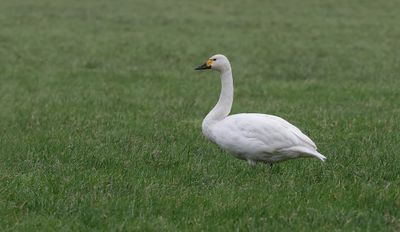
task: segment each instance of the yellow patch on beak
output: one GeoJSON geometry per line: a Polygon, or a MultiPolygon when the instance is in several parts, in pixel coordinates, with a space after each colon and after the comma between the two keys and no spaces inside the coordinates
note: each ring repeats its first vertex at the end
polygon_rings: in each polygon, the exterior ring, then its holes
{"type": "Polygon", "coordinates": [[[209,67],[212,65],[213,61],[210,59],[208,59],[207,64],[208,68],[209,67]]]}

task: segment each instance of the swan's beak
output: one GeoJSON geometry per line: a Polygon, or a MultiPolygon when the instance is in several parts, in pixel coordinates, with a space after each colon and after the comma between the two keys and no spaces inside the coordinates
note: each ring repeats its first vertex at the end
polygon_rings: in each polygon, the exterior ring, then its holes
{"type": "Polygon", "coordinates": [[[212,66],[207,66],[207,65],[205,62],[204,64],[196,68],[195,69],[195,70],[199,70],[210,69],[211,67],[212,66]]]}
{"type": "Polygon", "coordinates": [[[212,60],[208,60],[207,62],[200,66],[194,69],[197,70],[211,69],[212,60]]]}

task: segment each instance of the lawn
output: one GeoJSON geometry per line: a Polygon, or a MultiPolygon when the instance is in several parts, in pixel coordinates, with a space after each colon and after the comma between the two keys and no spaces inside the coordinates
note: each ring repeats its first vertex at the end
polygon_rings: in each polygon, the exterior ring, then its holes
{"type": "Polygon", "coordinates": [[[100,0],[61,1],[45,0],[2,0],[0,4],[0,231],[294,231],[400,231],[400,106],[400,2],[394,0],[382,1],[364,0],[244,1],[122,0],[118,1],[100,0]],[[193,69],[215,53],[225,54],[231,60],[235,83],[235,99],[232,113],[257,112],[281,116],[296,125],[316,142],[320,152],[328,158],[324,164],[314,159],[300,159],[280,163],[270,168],[264,164],[251,169],[246,162],[235,159],[204,138],[201,132],[201,121],[219,98],[220,82],[217,72],[197,72],[193,69]]]}

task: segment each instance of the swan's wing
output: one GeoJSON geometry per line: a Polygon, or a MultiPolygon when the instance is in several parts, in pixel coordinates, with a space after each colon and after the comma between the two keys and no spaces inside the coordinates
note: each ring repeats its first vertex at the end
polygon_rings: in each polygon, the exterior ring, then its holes
{"type": "Polygon", "coordinates": [[[315,149],[315,144],[297,128],[279,117],[261,114],[236,114],[228,117],[217,124],[212,132],[215,134],[216,143],[227,150],[236,153],[247,153],[250,151],[253,153],[273,153],[279,150],[296,146],[305,146],[315,149]]]}
{"type": "Polygon", "coordinates": [[[317,149],[316,145],[315,144],[308,136],[303,133],[295,126],[291,124],[285,120],[279,117],[271,115],[260,114],[258,115],[263,116],[275,121],[280,124],[284,127],[288,129],[292,133],[306,145],[307,145],[312,148],[317,149]]]}

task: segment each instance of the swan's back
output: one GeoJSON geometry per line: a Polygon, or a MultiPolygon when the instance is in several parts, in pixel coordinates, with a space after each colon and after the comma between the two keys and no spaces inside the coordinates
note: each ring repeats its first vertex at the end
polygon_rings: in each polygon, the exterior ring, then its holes
{"type": "Polygon", "coordinates": [[[303,133],[295,126],[291,124],[285,120],[279,117],[273,115],[259,114],[255,114],[268,119],[265,120],[267,120],[274,121],[282,126],[286,128],[292,133],[300,140],[302,141],[304,146],[310,146],[310,147],[315,149],[317,148],[315,144],[308,136],[303,133]]]}

